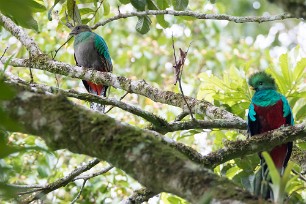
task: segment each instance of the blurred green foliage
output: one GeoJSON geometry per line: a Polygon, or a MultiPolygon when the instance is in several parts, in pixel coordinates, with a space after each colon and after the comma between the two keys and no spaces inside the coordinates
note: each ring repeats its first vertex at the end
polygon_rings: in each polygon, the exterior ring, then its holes
{"type": "Polygon", "coordinates": [[[37,22],[33,17],[33,13],[42,12],[43,12],[47,9],[44,5],[44,1],[42,0],[25,0],[27,1],[21,0],[8,0],[10,1],[4,0],[0,0],[0,9],[1,13],[7,16],[13,20],[14,22],[23,27],[28,28],[35,29],[33,30],[38,31],[38,26],[37,22]]]}
{"type": "MultiPolygon", "coordinates": [[[[191,45],[184,68],[182,83],[185,94],[200,99],[205,99],[244,118],[253,93],[247,85],[247,76],[258,70],[266,70],[275,77],[280,91],[287,97],[293,110],[296,123],[302,122],[306,117],[304,75],[305,58],[296,38],[288,39],[285,44],[281,37],[296,30],[300,23],[296,20],[290,20],[257,24],[253,23],[236,24],[231,22],[212,20],[196,20],[191,17],[157,16],[135,17],[113,21],[93,31],[102,36],[107,42],[114,66],[114,73],[133,79],[143,79],[159,89],[179,92],[178,86],[174,86],[174,76],[172,68],[174,61],[171,37],[173,33],[176,49],[181,48],[185,51],[191,45]]],[[[21,26],[35,30],[26,30],[43,51],[51,56],[67,40],[70,30],[64,25],[68,19],[74,25],[82,22],[91,26],[117,14],[134,11],[170,9],[195,11],[200,13],[225,14],[240,16],[251,15],[278,14],[282,12],[278,7],[263,0],[235,0],[199,1],[177,0],[121,0],[117,1],[83,0],[36,0],[20,2],[24,7],[23,11],[18,10],[13,11],[8,1],[0,0],[0,11],[14,19],[21,26]],[[41,31],[36,34],[37,27],[41,31]]],[[[4,155],[0,162],[0,186],[5,183],[26,184],[46,184],[63,177],[81,163],[90,160],[87,156],[73,154],[64,150],[56,151],[51,154],[32,147],[48,148],[40,138],[25,134],[5,132],[4,144],[11,148],[32,148],[31,151],[19,151],[4,155]]],[[[114,169],[104,175],[90,179],[86,184],[78,203],[117,203],[132,194],[133,190],[138,189],[141,185],[118,169],[114,169]]],[[[190,146],[203,154],[223,148],[228,140],[245,139],[245,132],[214,129],[212,130],[192,130],[169,133],[165,135],[190,146]]],[[[216,174],[229,178],[250,190],[254,173],[258,168],[259,160],[257,154],[234,159],[213,169],[216,174]]],[[[130,93],[123,101],[135,105],[159,115],[171,122],[180,113],[180,109],[153,102],[149,99],[130,93]]],[[[85,92],[80,80],[52,74],[41,70],[33,70],[34,82],[85,92]]],[[[48,203],[70,203],[77,195],[83,182],[76,181],[42,198],[48,203]]],[[[0,52],[8,46],[7,56],[27,58],[29,54],[10,33],[2,28],[0,38],[0,52]]],[[[302,180],[297,179],[288,182],[289,188],[290,202],[294,203],[306,201],[302,180]]],[[[117,119],[139,127],[146,127],[147,123],[141,119],[118,109],[114,109],[108,114],[117,119]]],[[[72,40],[57,52],[56,60],[74,64],[72,40]]],[[[150,203],[187,203],[176,196],[164,193],[151,199],[150,203]]],[[[30,80],[29,69],[8,66],[6,70],[24,79],[30,80]]],[[[15,96],[6,85],[0,84],[0,99],[15,96]]],[[[112,88],[109,96],[119,98],[126,92],[112,88]]],[[[89,172],[95,172],[108,165],[103,161],[89,172]]],[[[298,140],[298,147],[305,151],[305,143],[298,140]]],[[[71,99],[77,103],[88,107],[87,102],[71,99]]],[[[206,194],[203,198],[206,204],[210,202],[210,196],[206,194]]],[[[11,189],[7,189],[6,195],[15,196],[11,189]]],[[[301,166],[294,164],[294,168],[301,170],[301,166]]],[[[0,111],[2,126],[4,116],[0,111]]],[[[196,115],[198,119],[203,119],[203,115],[196,115]]]]}

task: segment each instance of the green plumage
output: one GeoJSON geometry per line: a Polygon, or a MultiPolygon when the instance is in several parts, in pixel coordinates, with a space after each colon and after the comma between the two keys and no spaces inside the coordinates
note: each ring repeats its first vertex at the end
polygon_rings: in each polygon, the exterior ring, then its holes
{"type": "MultiPolygon", "coordinates": [[[[74,55],[77,65],[85,68],[89,68],[94,69],[98,71],[105,72],[112,72],[112,63],[110,55],[108,49],[107,45],[103,38],[97,34],[91,31],[90,27],[86,25],[78,25],[71,31],[70,35],[72,35],[75,37],[74,44],[74,55]]],[[[92,82],[83,80],[83,83],[88,92],[106,97],[106,92],[108,87],[102,84],[96,84],[92,82]]],[[[91,103],[91,107],[94,109],[98,109],[103,112],[105,107],[100,104],[91,103]]]]}

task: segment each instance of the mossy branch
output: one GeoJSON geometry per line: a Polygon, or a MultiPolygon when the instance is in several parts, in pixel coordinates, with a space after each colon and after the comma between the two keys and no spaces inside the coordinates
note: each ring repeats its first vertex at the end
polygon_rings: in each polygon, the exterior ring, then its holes
{"type": "Polygon", "coordinates": [[[168,139],[152,131],[144,130],[122,123],[106,115],[100,114],[73,104],[63,96],[59,95],[54,96],[42,94],[37,94],[19,90],[17,97],[11,100],[0,103],[0,107],[13,119],[21,124],[23,128],[22,132],[40,136],[45,140],[48,146],[57,149],[67,149],[75,153],[84,154],[104,160],[121,169],[134,178],[149,189],[154,193],[167,192],[175,194],[193,202],[198,202],[205,193],[209,191],[216,200],[238,200],[253,199],[248,192],[241,189],[232,182],[225,178],[220,178],[212,172],[201,165],[191,161],[181,152],[169,146],[168,139]]]}
{"type": "MultiPolygon", "coordinates": [[[[132,80],[122,76],[117,76],[114,74],[106,72],[100,72],[92,69],[88,69],[76,66],[73,66],[69,64],[48,59],[45,55],[41,55],[34,58],[28,59],[24,59],[12,58],[9,62],[10,65],[20,67],[29,67],[42,70],[48,71],[52,73],[59,74],[72,77],[94,82],[98,84],[103,84],[124,90],[130,93],[133,93],[145,96],[156,102],[158,102],[170,105],[179,107],[183,109],[186,108],[185,102],[181,94],[168,91],[163,91],[154,87],[150,85],[144,80],[132,80]]],[[[207,101],[203,100],[198,100],[194,98],[185,96],[186,100],[194,112],[202,114],[205,114],[209,117],[215,119],[224,119],[241,124],[246,123],[242,119],[227,111],[213,105],[207,101]]],[[[6,62],[10,59],[4,56],[1,60],[4,64],[6,62]]]]}

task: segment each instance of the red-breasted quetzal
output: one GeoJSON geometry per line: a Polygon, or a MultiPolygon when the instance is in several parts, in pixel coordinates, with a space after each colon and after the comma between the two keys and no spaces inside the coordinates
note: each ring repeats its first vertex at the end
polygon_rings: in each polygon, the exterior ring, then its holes
{"type": "MultiPolygon", "coordinates": [[[[254,74],[250,77],[248,82],[251,87],[256,91],[253,97],[249,108],[248,119],[248,130],[251,136],[267,132],[268,131],[276,129],[282,126],[293,125],[293,118],[291,109],[287,100],[283,95],[277,92],[277,88],[274,79],[268,74],[264,72],[259,72],[254,74]]],[[[279,170],[282,174],[291,156],[292,148],[292,141],[275,147],[269,152],[271,157],[275,165],[279,170]]],[[[261,158],[261,164],[265,165],[263,158],[261,158]]],[[[271,196],[269,195],[261,195],[266,198],[271,196]]],[[[264,171],[268,167],[263,166],[264,171]]]]}

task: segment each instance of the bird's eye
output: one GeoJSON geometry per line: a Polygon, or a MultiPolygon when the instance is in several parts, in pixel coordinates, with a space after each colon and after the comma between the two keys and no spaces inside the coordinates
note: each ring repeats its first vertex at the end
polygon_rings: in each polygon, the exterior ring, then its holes
{"type": "Polygon", "coordinates": [[[77,30],[80,30],[80,27],[77,27],[77,30]]]}
{"type": "Polygon", "coordinates": [[[260,82],[259,85],[263,85],[263,82],[260,82]]]}

